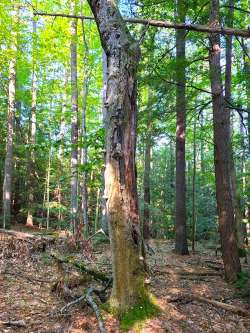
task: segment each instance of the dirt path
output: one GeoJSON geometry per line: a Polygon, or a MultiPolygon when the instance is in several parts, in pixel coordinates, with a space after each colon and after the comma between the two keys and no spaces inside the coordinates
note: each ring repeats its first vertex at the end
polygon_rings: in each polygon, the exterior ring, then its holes
{"type": "MultiPolygon", "coordinates": [[[[179,297],[183,295],[199,295],[226,303],[250,309],[249,305],[245,304],[236,296],[235,289],[226,284],[220,276],[221,263],[219,258],[201,248],[196,255],[181,257],[172,253],[173,245],[169,242],[155,241],[150,243],[156,254],[149,257],[152,290],[162,311],[160,317],[150,319],[141,325],[143,333],[155,332],[160,333],[204,333],[208,332],[219,333],[250,333],[250,318],[245,318],[207,304],[200,303],[191,299],[179,297]],[[203,275],[204,271],[217,274],[213,276],[196,275],[197,271],[203,275]],[[179,274],[186,271],[185,275],[179,274]]],[[[50,258],[48,251],[44,253],[37,252],[27,255],[23,245],[16,246],[12,243],[13,249],[6,254],[6,242],[0,242],[0,321],[21,320],[25,321],[25,327],[10,327],[0,324],[0,332],[45,333],[68,333],[98,332],[96,319],[90,308],[85,305],[74,306],[66,315],[57,315],[54,313],[66,303],[60,295],[51,292],[52,285],[59,279],[67,275],[72,277],[72,270],[62,269],[50,258]],[[5,254],[3,255],[4,244],[5,246],[5,254]]],[[[93,267],[107,272],[111,271],[109,245],[103,245],[95,246],[95,251],[87,258],[78,253],[79,258],[83,257],[84,262],[93,267]]],[[[107,332],[120,332],[118,322],[108,314],[103,313],[107,332]]],[[[85,288],[94,282],[86,281],[85,288]]]]}

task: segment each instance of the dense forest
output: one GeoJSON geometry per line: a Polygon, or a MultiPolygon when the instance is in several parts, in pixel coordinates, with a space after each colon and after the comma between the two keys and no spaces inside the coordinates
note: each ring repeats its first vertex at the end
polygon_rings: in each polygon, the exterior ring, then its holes
{"type": "Polygon", "coordinates": [[[186,333],[190,332],[247,333],[250,329],[250,165],[250,0],[174,0],[71,0],[0,0],[0,160],[2,199],[0,203],[0,332],[159,332],[186,333]]]}

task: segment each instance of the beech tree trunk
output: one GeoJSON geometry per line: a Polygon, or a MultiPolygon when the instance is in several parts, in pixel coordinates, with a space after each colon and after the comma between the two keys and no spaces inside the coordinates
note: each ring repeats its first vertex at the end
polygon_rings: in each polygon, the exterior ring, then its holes
{"type": "Polygon", "coordinates": [[[34,146],[36,142],[36,113],[37,91],[37,86],[36,63],[35,59],[36,31],[36,22],[37,21],[33,20],[33,57],[32,62],[33,60],[32,75],[32,96],[31,115],[30,138],[30,142],[29,142],[31,146],[30,151],[30,159],[28,167],[29,172],[28,177],[28,211],[26,223],[27,226],[33,226],[33,211],[34,193],[34,189],[33,185],[34,179],[33,174],[34,170],[33,170],[35,162],[35,148],[34,146]]]}
{"type": "MultiPolygon", "coordinates": [[[[176,79],[177,83],[176,90],[176,211],[175,234],[176,232],[175,241],[175,251],[179,254],[184,255],[189,253],[188,248],[186,230],[186,181],[185,172],[186,168],[185,157],[185,140],[186,118],[186,91],[185,86],[186,82],[185,65],[185,38],[186,30],[176,30],[176,79]]],[[[177,19],[181,22],[185,21],[185,0],[177,0],[177,19]]]]}
{"type": "MultiPolygon", "coordinates": [[[[224,264],[225,274],[226,281],[235,281],[241,270],[240,262],[238,253],[233,201],[231,188],[230,165],[231,154],[230,141],[230,113],[226,108],[223,94],[223,90],[221,74],[220,57],[220,37],[216,34],[211,34],[210,39],[211,46],[210,47],[209,61],[213,108],[214,145],[215,174],[216,182],[216,193],[219,222],[219,227],[222,249],[222,256],[224,264]]],[[[219,0],[211,0],[210,26],[219,26],[219,0]]]]}
{"type": "MultiPolygon", "coordinates": [[[[242,41],[243,52],[244,70],[246,87],[247,105],[247,109],[250,110],[250,79],[249,81],[250,73],[250,60],[248,56],[247,58],[247,54],[249,54],[249,49],[247,46],[247,41],[243,40],[242,41]]],[[[247,194],[247,200],[245,210],[245,215],[247,222],[248,220],[247,227],[247,237],[250,236],[250,192],[248,189],[247,194]]],[[[248,140],[247,145],[248,143],[248,149],[247,154],[248,158],[247,169],[247,174],[249,174],[250,172],[250,112],[248,112],[247,118],[248,140]]],[[[246,188],[249,187],[250,181],[250,176],[246,177],[246,188]]]]}
{"type": "MultiPolygon", "coordinates": [[[[11,218],[11,207],[12,185],[12,179],[13,157],[13,150],[14,128],[15,113],[16,91],[16,68],[17,46],[17,34],[15,31],[13,34],[13,43],[11,47],[12,55],[9,65],[9,75],[8,98],[8,104],[7,127],[6,152],[4,166],[3,194],[3,228],[6,228],[6,226],[9,226],[11,218]]],[[[19,21],[18,20],[18,9],[16,13],[15,22],[19,21]]]]}
{"type": "Polygon", "coordinates": [[[122,18],[115,1],[101,0],[88,0],[95,18],[104,50],[107,56],[108,72],[107,89],[106,93],[105,106],[107,113],[106,122],[107,126],[106,147],[105,192],[105,197],[107,201],[107,212],[112,252],[113,278],[113,286],[109,304],[119,313],[122,313],[145,298],[144,277],[144,261],[140,254],[142,238],[140,233],[136,179],[135,153],[136,143],[136,76],[140,52],[138,44],[132,38],[122,18]]]}
{"type": "MultiPolygon", "coordinates": [[[[78,191],[78,146],[77,148],[78,140],[78,98],[77,75],[77,20],[73,19],[71,23],[71,42],[70,46],[71,58],[71,99],[72,107],[71,130],[71,142],[72,146],[71,151],[71,227],[74,234],[78,233],[77,232],[78,206],[78,197],[77,199],[78,191]]],[[[76,5],[74,0],[71,5],[71,10],[74,14],[76,5]]]]}

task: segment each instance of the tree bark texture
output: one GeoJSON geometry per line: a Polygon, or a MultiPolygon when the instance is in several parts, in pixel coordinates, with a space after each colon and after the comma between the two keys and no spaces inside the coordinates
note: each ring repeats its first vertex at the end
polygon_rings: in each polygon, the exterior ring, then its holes
{"type": "MultiPolygon", "coordinates": [[[[14,128],[15,113],[16,93],[16,69],[17,47],[17,34],[15,31],[13,35],[13,43],[11,47],[12,55],[9,65],[9,75],[8,98],[8,104],[7,127],[6,152],[4,166],[3,194],[3,229],[10,224],[11,216],[11,206],[12,184],[12,179],[13,157],[13,150],[14,128]]],[[[16,13],[15,22],[19,21],[18,20],[18,9],[16,13]]]]}
{"type": "Polygon", "coordinates": [[[33,226],[33,213],[34,191],[34,179],[33,174],[34,170],[33,170],[35,162],[35,153],[36,133],[36,115],[37,93],[37,84],[36,63],[35,59],[36,41],[36,22],[37,21],[33,20],[33,57],[32,62],[33,60],[32,73],[32,84],[31,99],[32,97],[31,106],[31,114],[30,137],[30,146],[31,144],[30,153],[30,159],[28,167],[29,174],[28,175],[28,211],[26,223],[27,226],[33,226]]]}
{"type": "MultiPolygon", "coordinates": [[[[84,67],[83,93],[82,113],[81,134],[81,138],[83,146],[82,146],[80,154],[81,154],[80,160],[81,166],[86,167],[88,159],[88,154],[86,142],[87,131],[86,130],[86,114],[87,102],[89,83],[89,79],[90,71],[88,63],[89,59],[89,54],[88,43],[86,39],[84,27],[84,20],[82,20],[82,30],[83,36],[84,52],[84,57],[83,61],[84,67]]],[[[83,169],[81,177],[81,212],[83,220],[84,228],[84,232],[86,239],[88,236],[89,229],[88,216],[88,201],[87,178],[87,173],[86,169],[83,169]]]]}
{"type": "MultiPolygon", "coordinates": [[[[231,188],[230,165],[231,154],[230,143],[230,114],[225,106],[221,74],[220,57],[220,37],[216,34],[212,34],[210,37],[210,52],[209,56],[210,74],[212,95],[213,109],[214,146],[215,173],[216,183],[216,193],[219,222],[219,227],[222,249],[222,256],[224,264],[225,274],[226,281],[235,281],[241,269],[237,245],[236,227],[235,223],[233,201],[231,188]]],[[[219,0],[211,0],[210,26],[219,26],[219,0]]]]}
{"type": "MultiPolygon", "coordinates": [[[[232,140],[230,140],[231,160],[230,158],[231,187],[233,203],[235,220],[237,231],[237,235],[238,247],[242,249],[244,248],[243,236],[242,219],[240,208],[240,201],[238,196],[237,185],[237,178],[234,160],[234,155],[232,143],[232,140]]],[[[225,82],[225,98],[227,109],[226,111],[229,113],[232,112],[228,106],[229,103],[231,103],[231,99],[232,93],[231,94],[232,78],[232,36],[226,36],[226,59],[225,82]]],[[[230,24],[230,26],[233,26],[234,9],[234,0],[229,0],[229,10],[227,16],[227,24],[230,24]]]]}
{"type": "MultiPolygon", "coordinates": [[[[188,248],[186,230],[186,180],[185,173],[186,169],[185,156],[185,141],[186,119],[186,91],[185,87],[186,83],[185,64],[185,30],[176,30],[176,80],[178,84],[176,87],[176,214],[175,231],[176,235],[175,240],[175,251],[179,254],[183,255],[188,254],[188,248]]],[[[185,21],[185,0],[177,0],[177,19],[181,22],[185,21]]]]}
{"type": "Polygon", "coordinates": [[[88,0],[95,18],[104,50],[107,56],[108,74],[105,107],[107,112],[106,119],[107,130],[106,139],[105,197],[107,202],[107,212],[112,252],[113,278],[113,286],[109,304],[119,313],[122,313],[145,297],[144,280],[144,260],[140,255],[141,239],[138,210],[138,202],[136,182],[135,150],[136,146],[136,76],[140,53],[139,47],[132,38],[124,22],[115,2],[110,0],[88,0]]]}
{"type": "Polygon", "coordinates": [[[143,221],[143,236],[144,240],[148,240],[150,237],[150,211],[149,207],[150,203],[150,179],[151,159],[151,141],[150,132],[147,136],[145,144],[144,163],[144,177],[143,181],[144,191],[144,200],[143,221]]]}
{"type": "MultiPolygon", "coordinates": [[[[77,76],[77,20],[73,19],[71,23],[71,42],[70,46],[71,60],[71,99],[72,107],[71,130],[71,142],[72,146],[71,151],[71,227],[75,235],[77,233],[78,205],[78,201],[77,197],[78,193],[78,149],[77,145],[78,143],[78,99],[77,76]]],[[[71,10],[74,14],[76,4],[74,0],[71,5],[71,10]]]]}

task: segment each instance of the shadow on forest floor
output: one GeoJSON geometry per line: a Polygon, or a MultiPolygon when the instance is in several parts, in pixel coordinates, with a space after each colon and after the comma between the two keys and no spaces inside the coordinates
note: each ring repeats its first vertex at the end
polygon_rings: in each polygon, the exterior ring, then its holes
{"type": "MultiPolygon", "coordinates": [[[[197,301],[195,297],[204,297],[224,303],[240,307],[246,310],[250,310],[250,304],[244,303],[234,287],[225,283],[222,276],[223,270],[221,258],[198,243],[197,253],[182,257],[172,253],[173,245],[171,241],[152,240],[151,245],[156,254],[148,257],[151,274],[151,289],[162,312],[157,317],[146,320],[129,332],[158,333],[204,333],[208,332],[217,333],[250,333],[250,318],[241,316],[215,306],[197,301]]],[[[86,305],[76,305],[64,314],[54,314],[67,303],[59,294],[52,293],[51,289],[55,282],[78,274],[74,269],[58,264],[48,255],[55,244],[44,253],[36,251],[29,254],[26,244],[16,244],[12,237],[0,240],[0,331],[4,333],[16,332],[29,333],[61,333],[65,332],[76,333],[90,332],[94,333],[98,332],[97,321],[91,309],[86,305]],[[25,327],[9,327],[1,323],[9,320],[21,320],[25,321],[25,327]]],[[[110,250],[108,244],[100,243],[87,253],[77,253],[76,257],[82,260],[88,267],[111,273],[110,250]]],[[[103,315],[107,332],[121,332],[118,321],[103,310],[103,315]]],[[[95,286],[95,282],[87,279],[82,287],[95,286]]],[[[250,268],[244,263],[244,270],[246,271],[250,268]]]]}

